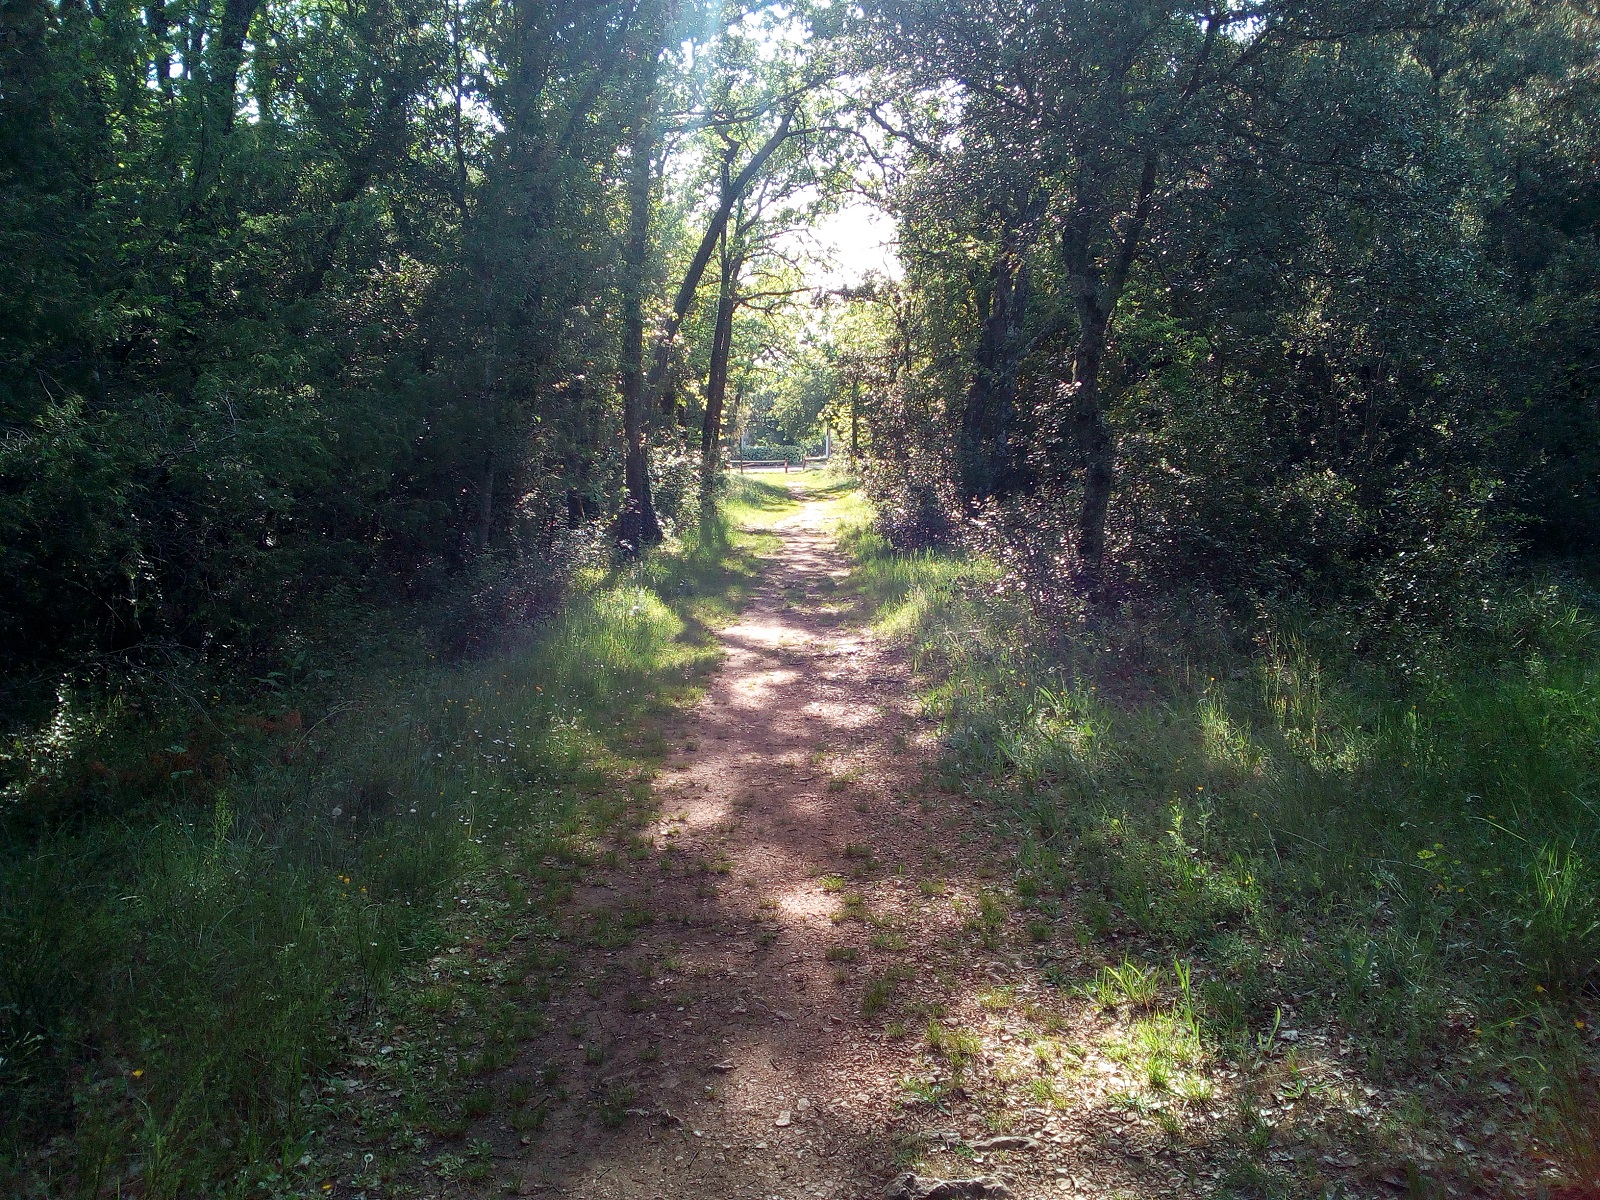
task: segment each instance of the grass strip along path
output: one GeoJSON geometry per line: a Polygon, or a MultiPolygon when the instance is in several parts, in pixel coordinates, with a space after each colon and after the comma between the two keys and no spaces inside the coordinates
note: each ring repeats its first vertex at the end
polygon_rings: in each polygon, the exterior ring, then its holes
{"type": "MultiPolygon", "coordinates": [[[[378,1195],[389,1161],[418,1154],[460,1120],[482,1077],[545,1020],[537,1007],[469,964],[514,942],[553,970],[563,951],[553,936],[577,881],[609,860],[651,808],[644,774],[662,749],[659,716],[693,699],[721,655],[711,629],[730,620],[748,592],[761,539],[733,528],[752,513],[739,496],[645,562],[582,569],[557,616],[462,665],[438,664],[403,623],[380,638],[384,648],[339,677],[263,680],[277,691],[240,711],[201,694],[167,717],[84,709],[62,725],[60,746],[33,747],[27,797],[0,832],[0,1164],[0,1192],[7,1195],[296,1196],[344,1189],[378,1195]],[[66,813],[41,828],[18,825],[15,813],[66,813]],[[382,1063],[382,1083],[364,1076],[382,1063]]],[[[458,1174],[471,1175],[477,1161],[464,1152],[458,1174]]]]}

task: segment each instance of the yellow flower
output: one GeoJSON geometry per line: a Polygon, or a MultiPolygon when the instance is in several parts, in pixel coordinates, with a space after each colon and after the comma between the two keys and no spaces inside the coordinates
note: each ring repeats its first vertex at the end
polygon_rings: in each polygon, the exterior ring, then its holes
{"type": "Polygon", "coordinates": [[[132,1077],[136,1079],[141,1078],[144,1073],[144,1069],[141,1068],[135,1069],[131,1072],[132,1077]]]}
{"type": "Polygon", "coordinates": [[[1575,1019],[1574,1022],[1575,1027],[1579,1029],[1585,1029],[1587,1027],[1584,1021],[1580,1019],[1575,1019]]]}
{"type": "Polygon", "coordinates": [[[1546,989],[1541,985],[1535,985],[1534,991],[1541,994],[1544,993],[1546,989]]]}

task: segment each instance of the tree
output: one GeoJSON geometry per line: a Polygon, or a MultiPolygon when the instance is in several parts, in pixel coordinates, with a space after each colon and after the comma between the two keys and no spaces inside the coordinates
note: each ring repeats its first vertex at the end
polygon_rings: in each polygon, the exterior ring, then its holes
{"type": "MultiPolygon", "coordinates": [[[[981,331],[969,351],[974,365],[961,410],[960,469],[963,490],[972,504],[1028,489],[1033,478],[1077,496],[1072,538],[1077,573],[1087,591],[1098,592],[1107,552],[1107,520],[1116,474],[1117,434],[1109,416],[1119,400],[1105,391],[1118,314],[1136,274],[1204,201],[1217,173],[1243,157],[1262,170],[1305,170],[1307,146],[1281,139],[1281,89],[1298,74],[1375,80],[1388,95],[1400,35],[1447,23],[1452,14],[1395,6],[1168,5],[1140,0],[1087,0],[1051,7],[1005,0],[885,0],[870,7],[865,30],[877,55],[913,64],[901,88],[922,97],[920,112],[902,104],[898,117],[876,113],[881,124],[912,143],[922,173],[913,190],[949,229],[978,212],[990,262],[973,293],[981,331]],[[1036,354],[1060,364],[1034,401],[1031,459],[1025,466],[1014,443],[1019,377],[1036,354]]],[[[1337,189],[1372,170],[1364,160],[1383,153],[1390,130],[1379,124],[1319,128],[1312,140],[1321,186],[1337,189]]],[[[927,244],[926,229],[910,232],[907,242],[927,244]]]]}

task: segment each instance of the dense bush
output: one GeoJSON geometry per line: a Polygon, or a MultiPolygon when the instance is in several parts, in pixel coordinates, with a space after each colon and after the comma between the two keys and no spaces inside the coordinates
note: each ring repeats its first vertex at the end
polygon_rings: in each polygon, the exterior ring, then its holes
{"type": "Polygon", "coordinates": [[[418,2],[329,12],[292,4],[280,14],[249,0],[154,23],[138,5],[28,5],[8,13],[0,79],[0,220],[7,250],[0,258],[0,664],[13,703],[30,690],[47,700],[61,671],[104,678],[175,656],[268,667],[349,605],[437,594],[445,580],[508,563],[537,590],[556,580],[566,517],[609,517],[620,489],[616,325],[603,312],[614,300],[614,162],[634,110],[625,100],[631,60],[590,54],[626,26],[625,5],[556,4],[513,32],[489,6],[465,5],[447,20],[418,2]],[[463,76],[462,61],[484,62],[487,74],[463,76]]]}
{"type": "Polygon", "coordinates": [[[896,197],[905,279],[856,296],[874,315],[867,345],[852,347],[869,482],[897,544],[931,541],[945,512],[1043,601],[1065,610],[1204,587],[1249,612],[1259,604],[1314,603],[1343,616],[1353,636],[1448,625],[1475,612],[1515,552],[1592,549],[1599,409],[1593,367],[1599,128],[1589,50],[1594,16],[1567,5],[1476,10],[1411,28],[1415,14],[1350,26],[1308,7],[1277,14],[1282,27],[1211,38],[1189,12],[1157,5],[1088,5],[1047,20],[995,6],[881,2],[867,6],[878,59],[903,91],[950,89],[960,111],[906,104],[903,119],[918,132],[896,197]]]}

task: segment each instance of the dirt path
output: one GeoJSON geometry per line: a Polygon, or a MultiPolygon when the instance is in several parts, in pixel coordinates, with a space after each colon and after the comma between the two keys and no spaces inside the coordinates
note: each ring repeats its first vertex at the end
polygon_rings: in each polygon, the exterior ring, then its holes
{"type": "Polygon", "coordinates": [[[932,729],[914,713],[904,658],[865,629],[840,586],[848,568],[828,529],[830,507],[800,487],[802,506],[774,524],[781,543],[740,621],[722,631],[728,657],[703,702],[672,735],[674,751],[655,785],[660,807],[650,853],[575,897],[594,928],[632,933],[575,955],[573,984],[549,1006],[550,1029],[506,1074],[541,1116],[542,1128],[492,1115],[478,1130],[496,1146],[498,1186],[512,1192],[636,1200],[714,1197],[877,1197],[906,1165],[943,1178],[1002,1176],[1016,1196],[1108,1195],[1114,1186],[1144,1193],[1182,1181],[1149,1126],[1096,1104],[1116,1082],[1116,1064],[1085,1068],[1073,1017],[1040,977],[1055,930],[1036,921],[1027,929],[983,877],[998,868],[980,809],[931,785],[932,729]],[[1051,1079],[1077,1077],[1070,1113],[1051,1079]]]}

